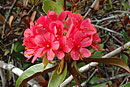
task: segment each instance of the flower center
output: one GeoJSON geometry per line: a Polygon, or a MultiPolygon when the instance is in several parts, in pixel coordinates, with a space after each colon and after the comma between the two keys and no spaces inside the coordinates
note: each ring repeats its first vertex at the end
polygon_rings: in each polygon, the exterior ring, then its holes
{"type": "Polygon", "coordinates": [[[49,47],[48,43],[47,46],[48,47],[49,47]]]}

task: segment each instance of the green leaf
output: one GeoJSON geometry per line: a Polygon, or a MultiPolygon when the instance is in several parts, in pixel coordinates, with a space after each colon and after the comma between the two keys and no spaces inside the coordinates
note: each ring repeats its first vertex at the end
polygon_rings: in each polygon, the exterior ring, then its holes
{"type": "Polygon", "coordinates": [[[67,64],[65,64],[64,71],[63,70],[62,74],[57,74],[57,68],[53,73],[51,79],[49,80],[48,87],[60,87],[58,86],[62,83],[66,76],[67,72],[67,64]]]}
{"type": "Polygon", "coordinates": [[[12,54],[14,56],[20,61],[23,62],[25,62],[25,58],[26,59],[23,54],[22,54],[19,52],[17,52],[13,51],[12,54]]]}
{"type": "Polygon", "coordinates": [[[102,51],[96,51],[92,56],[91,54],[91,58],[101,58],[103,55],[102,51]]]}
{"type": "Polygon", "coordinates": [[[126,41],[124,42],[128,42],[130,39],[128,36],[128,34],[126,32],[122,31],[124,40],[126,41]]]}
{"type": "Polygon", "coordinates": [[[55,2],[54,1],[46,0],[43,2],[43,4],[42,8],[45,13],[47,14],[49,10],[52,11],[54,11],[58,14],[60,14],[61,11],[63,11],[63,7],[55,2]]]}
{"type": "Polygon", "coordinates": [[[117,66],[122,68],[128,72],[130,73],[130,70],[128,66],[122,59],[116,58],[83,58],[83,61],[88,63],[89,62],[95,62],[108,64],[117,66]]]}
{"type": "Polygon", "coordinates": [[[17,42],[14,44],[14,48],[13,48],[15,52],[20,52],[26,48],[23,46],[22,47],[22,42],[17,42]]]}
{"type": "Polygon", "coordinates": [[[30,5],[34,5],[35,0],[34,2],[34,0],[30,0],[28,1],[32,4],[30,5]]]}
{"type": "Polygon", "coordinates": [[[79,68],[87,64],[83,62],[81,62],[77,64],[77,68],[79,68]]]}
{"type": "Polygon", "coordinates": [[[102,49],[104,48],[104,44],[99,44],[102,49]]]}
{"type": "Polygon", "coordinates": [[[71,7],[73,5],[71,3],[67,1],[66,4],[67,7],[71,7]]]}
{"type": "Polygon", "coordinates": [[[57,4],[61,6],[63,9],[64,5],[64,0],[56,0],[57,4]]]}
{"type": "Polygon", "coordinates": [[[77,10],[73,13],[79,13],[79,15],[81,11],[79,10],[77,10]]]}
{"type": "Polygon", "coordinates": [[[124,7],[125,8],[130,8],[130,5],[126,4],[128,3],[122,2],[122,4],[124,7]]]}
{"type": "MultiPolygon", "coordinates": [[[[92,56],[91,54],[91,58],[101,58],[103,56],[103,52],[101,51],[96,51],[92,56]]],[[[99,44],[102,49],[104,48],[104,44],[99,44]]],[[[92,52],[95,50],[91,49],[89,50],[92,52]]]]}
{"type": "Polygon", "coordinates": [[[121,54],[122,58],[125,62],[127,65],[128,63],[128,56],[124,55],[126,54],[121,54]]]}
{"type": "Polygon", "coordinates": [[[55,65],[49,64],[48,64],[42,73],[41,70],[42,70],[44,66],[43,63],[39,63],[41,64],[37,64],[32,66],[23,72],[21,76],[17,79],[16,83],[16,87],[22,87],[30,80],[38,76],[51,71],[55,69],[57,67],[55,65]]]}
{"type": "Polygon", "coordinates": [[[121,85],[121,87],[130,87],[130,82],[126,83],[128,84],[121,85]]]}
{"type": "MultiPolygon", "coordinates": [[[[109,81],[107,82],[106,82],[92,86],[90,87],[104,87],[108,82],[111,86],[112,82],[110,81],[109,81]]],[[[102,80],[104,80],[104,78],[93,77],[90,81],[90,83],[95,82],[102,80]]]]}

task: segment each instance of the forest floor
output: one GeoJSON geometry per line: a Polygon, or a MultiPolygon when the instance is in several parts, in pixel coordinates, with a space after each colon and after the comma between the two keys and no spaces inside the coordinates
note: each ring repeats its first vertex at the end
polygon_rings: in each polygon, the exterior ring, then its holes
{"type": "MultiPolygon", "coordinates": [[[[97,28],[98,32],[99,35],[101,39],[101,43],[100,44],[103,50],[95,52],[92,57],[100,58],[104,55],[122,46],[130,41],[130,0],[67,0],[69,1],[64,0],[66,1],[66,10],[71,10],[72,12],[81,13],[82,16],[86,18],[90,18],[91,19],[91,23],[97,28]]],[[[41,14],[45,16],[45,14],[42,9],[42,0],[18,0],[20,1],[14,0],[0,0],[0,61],[3,61],[7,63],[7,64],[11,64],[23,70],[24,70],[31,66],[33,64],[29,61],[26,61],[26,59],[23,54],[23,53],[25,49],[22,45],[23,38],[23,34],[24,30],[28,28],[29,26],[30,21],[35,21],[41,14]]],[[[130,75],[126,74],[126,71],[117,67],[114,67],[109,65],[103,64],[99,64],[98,66],[94,67],[85,74],[89,77],[93,73],[95,69],[99,69],[98,70],[95,75],[93,75],[94,79],[90,81],[94,86],[89,86],[91,87],[118,87],[122,85],[126,85],[124,86],[122,87],[128,87],[127,85],[130,85],[130,75]],[[98,83],[94,82],[99,80],[99,83],[98,83]],[[118,76],[120,75],[124,75],[122,77],[118,76]],[[100,82],[100,79],[101,80],[105,82],[100,82]],[[104,84],[100,85],[98,84],[102,83],[104,84]],[[111,79],[112,77],[116,79],[111,79]]],[[[11,71],[0,68],[0,75],[1,73],[0,83],[0,87],[2,86],[2,77],[1,75],[4,75],[6,79],[5,78],[6,82],[5,87],[15,87],[15,83],[18,77],[18,76],[14,75],[11,71]]],[[[113,57],[117,58],[120,58],[124,60],[126,64],[130,67],[130,48],[123,50],[118,54],[113,57]]],[[[48,75],[44,75],[44,77],[48,82],[49,78],[48,75]]],[[[39,59],[34,63],[36,64],[41,62],[43,60],[39,59]]],[[[71,85],[76,85],[76,84],[73,80],[71,85]]],[[[85,64],[78,64],[78,67],[80,67],[85,64]]],[[[82,78],[81,81],[82,83],[82,78]]]]}

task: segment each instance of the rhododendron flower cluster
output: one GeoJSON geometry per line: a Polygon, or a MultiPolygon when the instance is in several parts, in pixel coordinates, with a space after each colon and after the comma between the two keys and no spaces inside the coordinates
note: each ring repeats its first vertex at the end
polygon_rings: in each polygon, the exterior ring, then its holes
{"type": "Polygon", "coordinates": [[[98,44],[101,40],[99,36],[95,27],[91,23],[89,18],[83,20],[83,18],[80,14],[76,13],[73,13],[69,11],[62,11],[57,17],[57,14],[53,11],[48,11],[48,14],[45,16],[40,16],[38,19],[35,24],[32,22],[30,22],[30,28],[26,29],[24,33],[24,36],[23,45],[27,46],[25,51],[24,54],[28,61],[31,57],[33,57],[32,62],[33,64],[36,59],[44,56],[45,55],[46,55],[48,60],[53,60],[56,55],[58,59],[63,59],[68,52],[71,56],[73,60],[78,60],[85,57],[87,58],[92,55],[91,54],[90,50],[87,49],[87,47],[91,47],[95,49],[95,50],[99,50],[100,48],[100,46],[98,44]]]}

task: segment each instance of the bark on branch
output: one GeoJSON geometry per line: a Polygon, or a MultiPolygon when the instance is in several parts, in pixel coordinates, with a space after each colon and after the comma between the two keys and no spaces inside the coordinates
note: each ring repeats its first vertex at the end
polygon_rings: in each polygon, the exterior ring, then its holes
{"type": "MultiPolygon", "coordinates": [[[[0,68],[2,68],[8,70],[9,70],[15,74],[19,76],[23,73],[23,70],[20,69],[11,64],[8,64],[3,61],[0,61],[0,68]]],[[[28,81],[28,84],[32,86],[30,87],[40,87],[36,81],[32,79],[33,80],[28,81]]]]}

